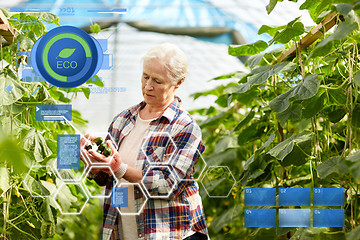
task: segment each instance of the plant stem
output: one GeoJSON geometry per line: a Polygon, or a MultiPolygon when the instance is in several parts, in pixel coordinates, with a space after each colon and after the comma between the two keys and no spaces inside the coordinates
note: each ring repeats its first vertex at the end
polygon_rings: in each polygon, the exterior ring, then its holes
{"type": "Polygon", "coordinates": [[[22,230],[13,223],[11,222],[9,222],[10,225],[22,233],[26,235],[31,237],[32,238],[36,240],[36,238],[30,234],[22,230]]]}
{"type": "Polygon", "coordinates": [[[294,45],[296,46],[298,55],[299,61],[300,66],[302,75],[302,79],[304,79],[305,75],[305,72],[303,64],[302,59],[301,51],[299,45],[301,43],[298,43],[294,45]]]}

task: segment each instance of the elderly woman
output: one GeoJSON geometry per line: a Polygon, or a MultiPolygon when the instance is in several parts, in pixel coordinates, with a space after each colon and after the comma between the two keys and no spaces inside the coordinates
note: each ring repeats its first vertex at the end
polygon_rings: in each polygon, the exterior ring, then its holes
{"type": "MultiPolygon", "coordinates": [[[[124,207],[118,208],[114,207],[110,198],[106,198],[104,205],[103,239],[184,239],[188,240],[199,239],[207,239],[207,231],[204,213],[197,182],[193,180],[194,166],[204,149],[204,145],[201,139],[201,130],[193,118],[181,106],[181,101],[174,93],[184,81],[187,71],[187,57],[177,46],[167,43],[157,46],[147,52],[143,58],[143,71],[141,81],[144,101],[122,112],[115,117],[109,128],[109,133],[114,140],[118,149],[116,150],[111,142],[107,141],[108,146],[112,149],[113,155],[108,157],[91,150],[87,153],[92,162],[110,163],[110,167],[116,177],[122,183],[133,184],[129,189],[129,201],[128,212],[136,213],[139,209],[139,214],[120,214],[126,211],[124,207]],[[149,197],[148,202],[136,186],[140,186],[145,189],[149,197]],[[143,210],[138,207],[145,203],[143,210]]],[[[114,176],[104,168],[93,168],[89,178],[94,180],[100,185],[106,185],[106,193],[110,193],[111,189],[115,187],[114,176]]],[[[83,145],[86,139],[94,139],[88,133],[82,140],[83,145]]]]}

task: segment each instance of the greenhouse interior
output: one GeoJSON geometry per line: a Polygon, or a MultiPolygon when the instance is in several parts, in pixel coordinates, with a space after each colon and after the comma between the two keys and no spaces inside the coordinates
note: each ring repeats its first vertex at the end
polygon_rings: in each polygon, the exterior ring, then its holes
{"type": "Polygon", "coordinates": [[[205,239],[219,240],[232,239],[331,239],[360,240],[360,53],[360,1],[352,0],[156,0],[0,0],[1,71],[0,76],[0,191],[1,218],[0,239],[151,239],[155,240],[180,239],[188,240],[205,239]]]}

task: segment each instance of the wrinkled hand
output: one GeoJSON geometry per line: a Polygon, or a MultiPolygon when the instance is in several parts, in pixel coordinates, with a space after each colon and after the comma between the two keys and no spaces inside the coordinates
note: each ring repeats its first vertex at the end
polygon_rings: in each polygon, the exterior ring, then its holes
{"type": "Polygon", "coordinates": [[[85,164],[87,164],[86,159],[85,161],[86,156],[89,157],[89,155],[84,147],[88,145],[91,145],[93,139],[97,138],[89,133],[88,132],[85,136],[80,139],[80,147],[81,151],[80,158],[84,163],[85,164]]]}
{"type": "MultiPolygon", "coordinates": [[[[85,164],[90,164],[96,161],[94,159],[90,159],[90,155],[86,149],[84,147],[92,144],[92,139],[93,141],[96,137],[89,133],[86,133],[80,140],[80,157],[81,161],[85,164]],[[86,159],[87,158],[90,163],[87,162],[86,159]]],[[[92,168],[91,171],[94,174],[96,174],[102,170],[103,169],[97,168],[92,168]]]]}
{"type": "Polygon", "coordinates": [[[81,148],[80,156],[81,162],[82,160],[84,164],[87,164],[86,159],[85,161],[86,156],[89,157],[89,155],[84,147],[88,145],[91,145],[93,139],[97,138],[89,133],[88,132],[85,136],[80,139],[80,150],[81,148]]]}
{"type": "MultiPolygon", "coordinates": [[[[120,167],[121,161],[119,154],[110,140],[109,140],[107,141],[106,142],[107,146],[111,149],[112,154],[110,156],[106,157],[103,155],[93,150],[89,150],[88,153],[89,156],[93,162],[100,163],[109,164],[110,167],[113,172],[113,173],[117,172],[120,167]]],[[[110,170],[107,168],[101,170],[109,174],[112,174],[110,170]]]]}

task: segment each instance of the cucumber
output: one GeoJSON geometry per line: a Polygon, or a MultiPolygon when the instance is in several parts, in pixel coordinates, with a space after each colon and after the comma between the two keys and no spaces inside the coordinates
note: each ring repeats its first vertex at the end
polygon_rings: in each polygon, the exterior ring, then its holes
{"type": "Polygon", "coordinates": [[[91,141],[94,143],[99,146],[100,145],[103,143],[103,138],[102,137],[98,137],[93,140],[91,141]]]}
{"type": "Polygon", "coordinates": [[[111,149],[109,147],[105,147],[105,148],[102,153],[103,155],[107,157],[111,155],[112,153],[111,149]]]}

